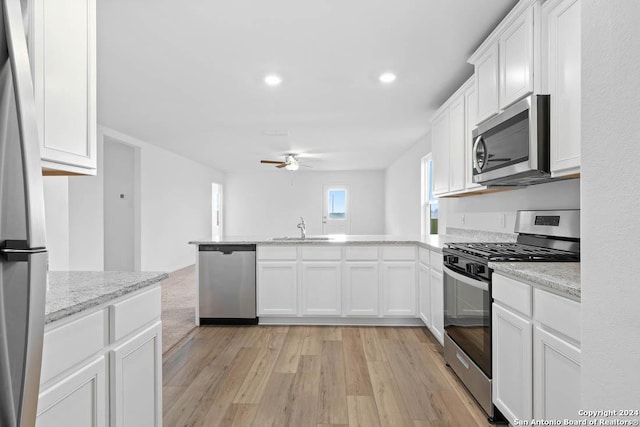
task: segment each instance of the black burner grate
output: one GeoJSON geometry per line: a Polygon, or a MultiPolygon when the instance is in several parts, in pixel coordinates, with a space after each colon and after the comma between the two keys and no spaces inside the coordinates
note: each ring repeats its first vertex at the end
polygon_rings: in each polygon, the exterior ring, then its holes
{"type": "Polygon", "coordinates": [[[550,248],[528,245],[520,243],[450,243],[446,246],[453,250],[459,251],[482,258],[494,261],[499,260],[523,260],[546,261],[572,261],[579,260],[579,253],[566,251],[550,248]]]}

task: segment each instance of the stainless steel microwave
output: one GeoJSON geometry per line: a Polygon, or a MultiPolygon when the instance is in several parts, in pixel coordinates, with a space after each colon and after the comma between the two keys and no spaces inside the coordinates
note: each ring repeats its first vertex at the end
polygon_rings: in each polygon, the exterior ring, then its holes
{"type": "Polygon", "coordinates": [[[480,184],[491,186],[525,186],[550,181],[550,131],[549,124],[550,118],[549,95],[531,95],[507,108],[503,112],[479,125],[472,133],[473,141],[472,155],[473,181],[480,184]]]}

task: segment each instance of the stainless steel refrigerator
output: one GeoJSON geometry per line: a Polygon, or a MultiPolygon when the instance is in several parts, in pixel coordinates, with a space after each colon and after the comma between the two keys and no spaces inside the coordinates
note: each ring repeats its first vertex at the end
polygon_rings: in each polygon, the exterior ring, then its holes
{"type": "Polygon", "coordinates": [[[27,47],[25,23],[28,19],[26,8],[27,1],[13,0],[0,0],[2,11],[0,15],[0,427],[35,426],[42,354],[46,284],[47,254],[45,246],[44,203],[34,93],[27,47]]]}

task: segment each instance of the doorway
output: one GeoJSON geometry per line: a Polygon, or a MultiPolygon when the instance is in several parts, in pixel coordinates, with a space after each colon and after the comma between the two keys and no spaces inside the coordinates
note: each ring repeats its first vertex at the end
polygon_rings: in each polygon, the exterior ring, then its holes
{"type": "Polygon", "coordinates": [[[223,227],[222,223],[223,219],[223,214],[222,204],[223,202],[222,185],[217,183],[212,183],[212,238],[214,239],[222,237],[223,231],[223,227]]]}
{"type": "Polygon", "coordinates": [[[351,194],[348,186],[344,185],[323,185],[323,202],[322,225],[322,230],[324,235],[333,234],[350,234],[350,219],[351,215],[350,208],[350,204],[351,194]]]}
{"type": "Polygon", "coordinates": [[[134,147],[111,140],[105,139],[103,160],[104,158],[104,271],[137,271],[136,259],[136,229],[135,218],[138,195],[136,188],[136,163],[137,153],[134,147]]]}

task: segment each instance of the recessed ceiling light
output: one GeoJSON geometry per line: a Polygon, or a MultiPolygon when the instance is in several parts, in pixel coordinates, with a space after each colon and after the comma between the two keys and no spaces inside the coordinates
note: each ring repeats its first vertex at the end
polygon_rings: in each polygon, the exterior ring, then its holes
{"type": "Polygon", "coordinates": [[[380,83],[381,82],[386,84],[394,82],[396,80],[396,76],[394,73],[388,72],[386,72],[382,74],[379,76],[380,83]]]}
{"type": "Polygon", "coordinates": [[[277,86],[281,84],[283,79],[279,76],[275,74],[270,74],[266,76],[265,75],[264,81],[267,85],[272,86],[277,86]]]}

